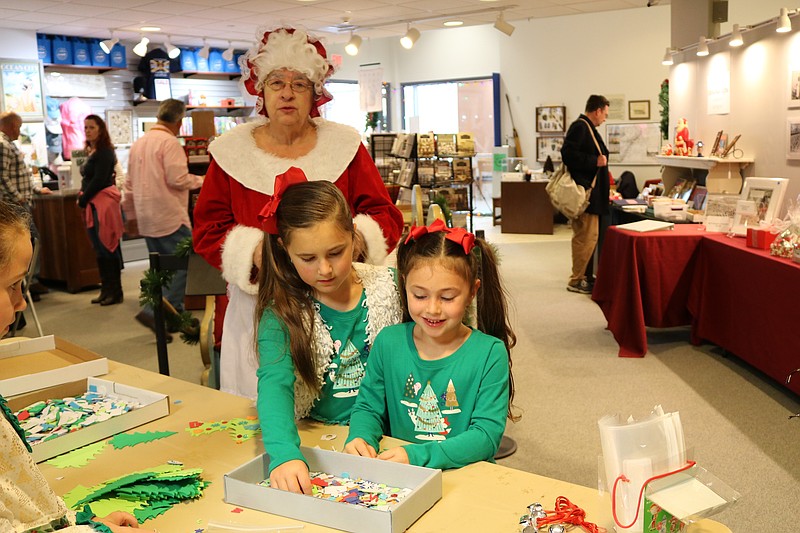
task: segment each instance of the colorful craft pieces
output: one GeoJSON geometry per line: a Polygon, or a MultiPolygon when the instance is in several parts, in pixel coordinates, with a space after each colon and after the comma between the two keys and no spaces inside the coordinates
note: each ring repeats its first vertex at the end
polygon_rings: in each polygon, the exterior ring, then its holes
{"type": "MultiPolygon", "coordinates": [[[[392,487],[382,483],[378,483],[358,478],[351,478],[348,473],[343,473],[339,476],[318,472],[309,472],[312,486],[312,496],[324,500],[340,502],[387,511],[411,493],[413,489],[392,487]]],[[[268,479],[258,483],[263,486],[271,486],[268,479]]]]}
{"type": "Polygon", "coordinates": [[[47,461],[47,464],[53,465],[57,468],[81,467],[86,465],[105,449],[108,443],[107,441],[101,441],[96,443],[85,446],[72,451],[53,458],[47,461]]]}
{"type": "Polygon", "coordinates": [[[197,436],[218,431],[227,431],[231,438],[233,438],[238,445],[254,437],[256,433],[260,432],[260,425],[256,416],[249,416],[244,418],[235,418],[227,420],[210,422],[204,422],[194,421],[189,423],[189,427],[185,429],[193,436],[197,436]]]}
{"type": "Polygon", "coordinates": [[[94,392],[87,392],[77,397],[70,397],[37,402],[15,413],[25,433],[27,441],[33,446],[40,443],[126,413],[141,406],[138,402],[107,396],[94,392]]]}

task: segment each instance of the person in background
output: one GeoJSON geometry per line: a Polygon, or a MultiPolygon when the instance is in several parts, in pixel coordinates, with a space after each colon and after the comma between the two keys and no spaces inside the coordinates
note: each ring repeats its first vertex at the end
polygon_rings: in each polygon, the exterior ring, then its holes
{"type": "Polygon", "coordinates": [[[492,461],[502,439],[507,417],[513,420],[512,407],[514,392],[510,351],[517,341],[508,320],[507,304],[498,269],[496,256],[490,245],[462,228],[447,228],[442,220],[429,226],[413,227],[398,249],[398,276],[403,301],[404,323],[381,330],[371,351],[365,377],[353,409],[345,451],[352,454],[402,463],[441,469],[458,468],[479,461],[492,461]],[[377,453],[382,435],[387,435],[412,443],[377,453]],[[465,316],[476,298],[477,329],[465,325],[465,316]]]}
{"type": "Polygon", "coordinates": [[[591,95],[587,101],[584,114],[571,124],[567,132],[561,152],[563,161],[575,182],[587,189],[592,188],[589,205],[582,215],[571,221],[573,233],[572,242],[572,272],[567,285],[567,291],[591,295],[592,285],[586,278],[587,266],[591,260],[598,240],[599,228],[599,217],[609,212],[608,150],[596,128],[603,124],[608,116],[609,100],[601,95],[591,95]]]}
{"type": "MultiPolygon", "coordinates": [[[[128,220],[136,220],[139,234],[145,237],[148,251],[163,254],[174,254],[178,244],[192,235],[188,210],[190,190],[201,188],[203,177],[189,173],[186,153],[177,138],[185,112],[185,104],[179,100],[167,99],[160,104],[157,114],[157,124],[135,142],[130,149],[127,178],[123,187],[123,209],[128,220]]],[[[177,312],[183,311],[186,280],[186,270],[177,270],[164,295],[177,312]]],[[[152,330],[156,330],[152,309],[144,308],[135,316],[136,320],[152,330]]]]}
{"type": "Polygon", "coordinates": [[[268,431],[262,432],[265,449],[270,457],[270,483],[273,488],[311,495],[311,480],[301,451],[295,418],[308,416],[324,423],[347,424],[369,359],[370,349],[381,329],[401,321],[401,307],[393,269],[354,262],[356,232],[349,206],[339,188],[327,181],[307,182],[302,170],[292,168],[277,177],[273,196],[262,211],[264,234],[256,311],[259,364],[256,374],[258,395],[256,403],[260,422],[268,431]]]}
{"type": "Polygon", "coordinates": [[[617,191],[623,199],[634,199],[638,197],[640,193],[637,185],[635,176],[633,172],[626,170],[620,176],[619,183],[616,188],[617,191]]]}
{"type": "Polygon", "coordinates": [[[228,284],[230,302],[224,315],[220,365],[221,390],[255,399],[255,383],[252,377],[256,371],[253,341],[255,299],[263,236],[257,215],[274,193],[276,177],[292,167],[300,168],[311,180],[332,182],[342,191],[355,217],[359,240],[365,242],[365,262],[380,264],[397,243],[403,226],[402,215],[392,202],[376,167],[361,141],[360,133],[353,128],[320,119],[318,107],[332,98],[322,85],[334,71],[322,44],[301,29],[282,28],[263,33],[261,40],[241,59],[244,88],[257,97],[256,110],[265,118],[235,127],[214,140],[208,148],[212,158],[194,213],[194,250],[221,271],[228,284]]]}
{"type": "Polygon", "coordinates": [[[84,220],[90,240],[94,249],[101,279],[101,294],[90,301],[104,306],[122,303],[124,298],[121,282],[121,271],[123,264],[120,244],[123,231],[123,224],[120,206],[121,194],[115,183],[115,174],[116,156],[105,122],[98,115],[88,115],[85,120],[86,149],[88,157],[81,170],[82,177],[81,188],[78,198],[78,205],[84,209],[84,220]]]}
{"type": "MultiPolygon", "coordinates": [[[[49,195],[52,191],[48,188],[41,186],[39,182],[33,178],[31,171],[26,165],[22,154],[14,143],[19,138],[23,119],[17,114],[12,112],[0,113],[0,199],[23,206],[28,212],[32,212],[32,200],[33,194],[49,195]]],[[[40,267],[40,258],[34,266],[34,274],[29,290],[34,301],[38,301],[41,295],[49,292],[48,288],[38,281],[38,274],[40,267]]],[[[39,238],[39,232],[33,221],[33,217],[29,217],[31,234],[33,238],[39,238]]]]}
{"type": "MultiPolygon", "coordinates": [[[[68,533],[87,533],[110,530],[114,533],[136,532],[148,533],[148,530],[140,529],[134,516],[124,512],[114,512],[103,518],[96,518],[88,507],[78,514],[68,509],[62,499],[55,494],[30,455],[31,449],[17,420],[7,405],[4,397],[0,396],[0,447],[3,451],[0,461],[0,532],[62,531],[68,533]]],[[[22,290],[22,281],[25,277],[32,254],[31,239],[29,231],[29,215],[13,204],[0,200],[0,298],[0,338],[7,333],[16,313],[25,309],[26,305],[22,290]]]]}

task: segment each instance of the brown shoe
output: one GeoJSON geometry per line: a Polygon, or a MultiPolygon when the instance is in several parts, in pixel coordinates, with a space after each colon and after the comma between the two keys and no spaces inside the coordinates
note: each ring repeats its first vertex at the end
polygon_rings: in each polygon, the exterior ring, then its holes
{"type": "MultiPolygon", "coordinates": [[[[150,329],[155,333],[155,321],[153,316],[144,312],[145,311],[140,311],[134,318],[141,324],[150,329]]],[[[165,338],[167,343],[171,343],[173,339],[172,335],[168,332],[165,332],[165,338]]]]}

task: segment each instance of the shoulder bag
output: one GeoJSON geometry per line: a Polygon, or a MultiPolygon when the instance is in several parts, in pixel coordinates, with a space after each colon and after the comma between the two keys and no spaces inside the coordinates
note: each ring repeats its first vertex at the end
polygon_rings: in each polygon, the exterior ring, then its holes
{"type": "MultiPolygon", "coordinates": [[[[550,181],[546,187],[546,190],[550,198],[552,205],[569,219],[575,219],[581,216],[588,207],[590,195],[596,181],[596,174],[593,180],[590,188],[586,189],[582,186],[576,183],[571,176],[569,171],[563,162],[553,175],[550,181]]],[[[579,119],[587,124],[599,154],[603,154],[601,150],[590,125],[583,119],[579,119]]]]}

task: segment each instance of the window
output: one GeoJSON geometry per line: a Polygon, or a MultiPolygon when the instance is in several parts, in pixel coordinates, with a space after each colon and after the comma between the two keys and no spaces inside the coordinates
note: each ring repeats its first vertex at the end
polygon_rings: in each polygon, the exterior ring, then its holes
{"type": "MultiPolygon", "coordinates": [[[[360,101],[359,86],[357,82],[336,80],[327,82],[324,87],[333,95],[333,100],[320,107],[320,113],[325,119],[335,122],[350,125],[360,132],[365,132],[367,124],[367,113],[360,111],[360,101]]],[[[384,83],[382,90],[382,105],[383,111],[378,122],[378,126],[374,131],[388,131],[387,111],[389,107],[389,84],[384,83]]]]}

